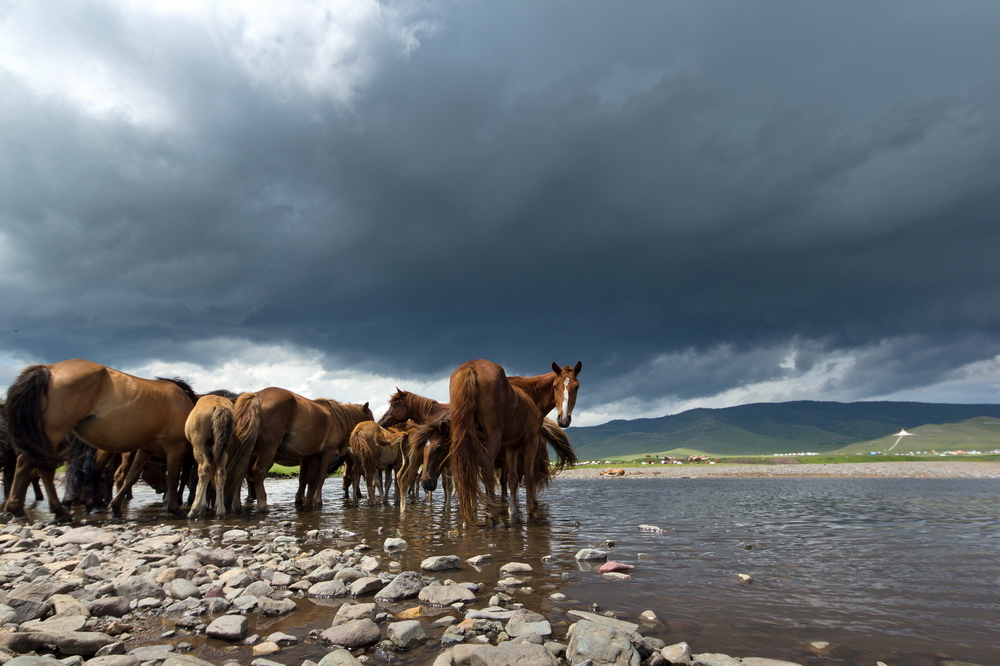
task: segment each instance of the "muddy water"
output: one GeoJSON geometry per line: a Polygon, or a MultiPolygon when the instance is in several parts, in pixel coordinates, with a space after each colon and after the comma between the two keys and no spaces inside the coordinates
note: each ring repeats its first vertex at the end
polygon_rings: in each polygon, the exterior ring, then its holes
{"type": "MultiPolygon", "coordinates": [[[[765,479],[559,480],[543,495],[547,516],[539,522],[498,530],[459,531],[457,517],[437,504],[412,506],[404,522],[394,507],[352,506],[336,498],[339,479],[330,480],[323,511],[300,515],[291,507],[296,481],[268,481],[272,512],[267,518],[199,522],[206,536],[220,534],[223,528],[286,524],[287,532],[304,538],[309,529],[347,529],[357,536],[303,544],[303,549],[348,548],[365,539],[380,552],[384,538],[400,534],[410,545],[404,553],[383,556],[415,571],[428,555],[455,554],[464,558],[491,553],[494,561],[480,571],[469,567],[439,576],[481,583],[480,607],[496,587],[501,564],[524,560],[536,569],[525,590],[516,593],[520,602],[550,617],[557,639],[564,639],[568,609],[598,605],[634,622],[642,610],[653,609],[665,624],[642,631],[671,643],[686,639],[696,651],[786,659],[813,666],[836,664],[873,666],[878,659],[892,666],[933,666],[942,655],[984,665],[1000,663],[1000,482],[975,479],[765,479]],[[610,558],[637,566],[632,581],[609,581],[573,561],[576,550],[605,540],[615,541],[610,558]],[[836,646],[829,655],[814,655],[805,644],[824,640],[836,646]],[[639,532],[640,523],[659,525],[665,532],[652,534],[639,532]],[[737,572],[751,575],[754,583],[744,586],[734,579],[737,572]],[[569,596],[562,603],[548,599],[556,590],[569,596]]],[[[324,629],[343,600],[296,599],[300,610],[281,619],[251,617],[251,633],[287,632],[302,637],[311,629],[324,629]]],[[[184,637],[196,645],[195,654],[219,664],[224,657],[247,660],[249,649],[199,637],[184,637]]],[[[164,523],[161,506],[149,492],[139,492],[128,516],[148,525],[164,523]]],[[[440,649],[432,643],[401,655],[371,654],[374,663],[429,664],[440,649]]],[[[292,666],[326,653],[320,643],[306,642],[269,658],[292,666]]],[[[435,639],[442,631],[428,626],[434,617],[455,612],[428,610],[427,634],[435,639]]],[[[406,601],[387,610],[397,611],[417,604],[406,601]]]]}

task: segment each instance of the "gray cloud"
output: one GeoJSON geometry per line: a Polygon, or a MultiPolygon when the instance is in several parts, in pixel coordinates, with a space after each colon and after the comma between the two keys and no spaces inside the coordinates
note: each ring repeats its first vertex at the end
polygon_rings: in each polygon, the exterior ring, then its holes
{"type": "Polygon", "coordinates": [[[996,215],[1000,194],[997,45],[986,29],[996,10],[990,5],[826,3],[734,6],[700,2],[612,8],[542,3],[393,6],[347,26],[358,42],[330,61],[291,24],[281,40],[254,37],[216,16],[163,18],[95,1],[58,26],[20,6],[0,21],[27,21],[47,48],[83,54],[111,70],[128,105],[97,111],[40,83],[10,52],[0,67],[0,235],[6,308],[0,348],[53,361],[75,355],[137,364],[145,358],[180,359],[192,341],[231,338],[317,349],[361,370],[429,377],[471,358],[487,357],[525,374],[582,358],[594,390],[580,405],[634,398],[691,400],[751,384],[799,377],[840,353],[867,359],[865,366],[838,376],[838,393],[858,400],[935,383],[962,366],[1000,354],[996,215]],[[795,366],[782,366],[790,347],[798,349],[795,366]]]}

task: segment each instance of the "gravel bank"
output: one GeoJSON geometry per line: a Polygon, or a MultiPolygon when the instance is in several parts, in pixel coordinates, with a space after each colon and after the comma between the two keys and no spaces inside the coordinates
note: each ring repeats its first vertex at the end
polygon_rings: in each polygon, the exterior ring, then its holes
{"type": "Polygon", "coordinates": [[[560,473],[559,478],[580,479],[605,478],[621,479],[650,478],[707,478],[712,477],[735,478],[766,477],[873,477],[896,478],[1000,478],[1000,462],[943,461],[939,462],[917,461],[836,463],[810,464],[716,464],[655,465],[625,468],[625,477],[601,477],[601,471],[615,467],[567,469],[560,473]]]}

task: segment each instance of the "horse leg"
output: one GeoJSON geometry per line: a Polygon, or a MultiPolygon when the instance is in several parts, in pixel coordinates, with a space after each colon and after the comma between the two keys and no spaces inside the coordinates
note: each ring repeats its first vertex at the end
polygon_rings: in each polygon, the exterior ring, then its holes
{"type": "Polygon", "coordinates": [[[506,474],[506,480],[505,485],[509,489],[508,508],[509,518],[512,525],[519,520],[518,491],[520,472],[519,468],[522,460],[526,460],[528,456],[524,456],[519,452],[510,452],[507,457],[506,474]]]}
{"type": "Polygon", "coordinates": [[[122,505],[125,500],[127,495],[130,496],[132,487],[139,477],[144,467],[151,457],[151,452],[146,450],[137,450],[131,457],[131,461],[127,473],[122,481],[121,487],[111,503],[112,515],[119,519],[122,515],[122,505]]]}
{"type": "Polygon", "coordinates": [[[45,497],[42,492],[39,481],[41,479],[37,477],[31,479],[31,483],[34,493],[34,498],[36,502],[44,499],[45,497]]]}
{"type": "Polygon", "coordinates": [[[30,476],[34,469],[27,461],[23,455],[18,455],[12,483],[5,506],[5,511],[18,518],[28,518],[24,509],[25,499],[30,476]]]}
{"type": "Polygon", "coordinates": [[[444,509],[446,512],[450,509],[454,488],[454,483],[450,468],[445,470],[442,476],[442,487],[444,495],[444,509]]]}
{"type": "MultiPolygon", "coordinates": [[[[224,450],[220,457],[215,462],[214,485],[216,489],[215,512],[217,518],[224,518],[226,514],[226,505],[229,500],[226,496],[226,487],[228,482],[227,475],[229,452],[224,450]]],[[[238,505],[238,497],[236,502],[238,505]]],[[[236,492],[238,495],[238,488],[236,492]]]]}
{"type": "Polygon", "coordinates": [[[42,483],[44,485],[49,504],[49,507],[54,516],[53,522],[69,522],[71,519],[71,514],[65,510],[60,501],[56,490],[54,481],[55,469],[45,469],[38,472],[42,483]]]}
{"type": "Polygon", "coordinates": [[[270,462],[262,460],[263,456],[258,458],[251,472],[255,496],[257,503],[258,511],[265,514],[269,512],[269,508],[267,502],[266,491],[264,487],[264,479],[270,466],[270,462]]]}
{"type": "Polygon", "coordinates": [[[184,480],[182,472],[187,452],[186,439],[184,445],[166,449],[166,471],[167,481],[166,500],[168,513],[175,514],[179,513],[181,496],[182,491],[181,487],[184,480]]]}
{"type": "MultiPolygon", "coordinates": [[[[195,497],[187,518],[197,519],[204,515],[206,508],[206,497],[209,485],[214,474],[218,474],[218,470],[213,464],[203,446],[194,446],[194,454],[198,471],[198,477],[195,497]]],[[[217,496],[216,507],[218,512],[220,504],[217,496]]]]}
{"type": "Polygon", "coordinates": [[[298,486],[294,501],[295,507],[300,510],[304,509],[311,470],[311,461],[309,456],[302,458],[299,465],[299,473],[298,486]]]}

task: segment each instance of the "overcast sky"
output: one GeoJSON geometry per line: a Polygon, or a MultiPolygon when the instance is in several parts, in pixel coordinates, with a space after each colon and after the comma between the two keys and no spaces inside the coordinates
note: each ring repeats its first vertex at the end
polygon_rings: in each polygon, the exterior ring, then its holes
{"type": "Polygon", "coordinates": [[[904,399],[932,402],[998,402],[1000,379],[1000,2],[879,1],[747,2],[426,1],[202,2],[0,0],[0,383],[7,385],[26,364],[82,357],[143,376],[184,376],[199,391],[282,386],[309,396],[372,403],[377,415],[396,386],[446,401],[448,376],[464,360],[490,358],[512,374],[541,374],[552,364],[584,363],[574,425],[763,401],[904,399]]]}

